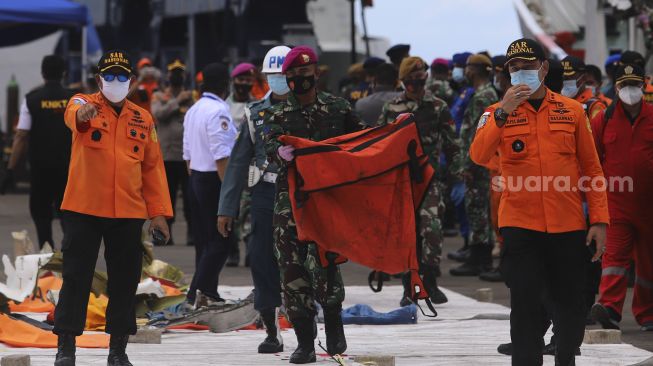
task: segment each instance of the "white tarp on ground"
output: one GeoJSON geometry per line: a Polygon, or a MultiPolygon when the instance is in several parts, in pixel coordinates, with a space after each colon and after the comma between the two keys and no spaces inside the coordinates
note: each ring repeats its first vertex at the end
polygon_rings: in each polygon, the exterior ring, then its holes
{"type": "MultiPolygon", "coordinates": [[[[392,355],[396,357],[396,365],[426,366],[441,365],[510,365],[510,358],[496,353],[497,344],[509,341],[509,320],[471,320],[476,316],[482,314],[509,314],[509,309],[501,305],[479,302],[450,291],[444,290],[450,301],[446,304],[436,307],[440,315],[435,319],[420,318],[417,325],[377,326],[345,325],[348,344],[348,355],[392,355]]],[[[161,345],[129,344],[128,353],[135,366],[181,365],[188,366],[211,365],[237,366],[246,365],[288,365],[288,357],[297,344],[292,330],[284,331],[285,352],[277,355],[260,355],[256,353],[257,344],[265,337],[263,330],[257,331],[243,331],[220,334],[180,331],[164,334],[161,345]]],[[[625,344],[615,345],[582,345],[582,356],[577,357],[577,366],[631,365],[649,359],[653,353],[625,344]]],[[[402,291],[398,286],[385,287],[380,294],[374,294],[366,287],[346,287],[347,297],[345,306],[361,303],[369,304],[377,311],[388,311],[395,308],[402,291]]],[[[31,349],[9,349],[0,344],[0,356],[9,354],[22,353],[30,354],[34,366],[49,366],[53,364],[55,350],[31,349]]],[[[77,364],[82,365],[105,365],[107,350],[85,350],[78,350],[77,364]]],[[[248,287],[224,287],[219,288],[221,295],[226,298],[245,298],[252,289],[248,287]]],[[[322,357],[316,365],[335,365],[334,361],[322,357]]],[[[319,338],[325,343],[323,324],[319,324],[319,338]]],[[[554,365],[553,356],[545,356],[545,365],[554,365]]]]}

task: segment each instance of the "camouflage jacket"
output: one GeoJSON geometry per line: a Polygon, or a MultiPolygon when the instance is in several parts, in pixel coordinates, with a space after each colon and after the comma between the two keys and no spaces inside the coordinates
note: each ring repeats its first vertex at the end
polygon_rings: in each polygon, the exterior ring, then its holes
{"type": "Polygon", "coordinates": [[[469,149],[474,138],[478,121],[486,109],[490,106],[498,102],[498,96],[495,89],[493,88],[492,83],[488,82],[475,90],[468,105],[463,114],[463,121],[461,126],[460,135],[462,142],[465,155],[464,164],[464,169],[468,169],[474,164],[469,157],[469,149]]]}
{"type": "Polygon", "coordinates": [[[287,171],[287,162],[279,157],[277,151],[282,145],[277,138],[283,135],[289,135],[318,141],[357,131],[363,128],[361,121],[353,111],[350,104],[343,99],[324,92],[318,92],[316,103],[303,108],[292,93],[285,102],[279,103],[266,110],[264,117],[263,127],[260,132],[263,136],[266,153],[271,162],[277,163],[279,167],[279,176],[277,180],[277,192],[288,190],[286,177],[287,171]]]}
{"type": "Polygon", "coordinates": [[[426,89],[430,91],[435,96],[445,101],[449,105],[451,104],[454,98],[454,91],[451,87],[449,81],[445,80],[437,80],[432,78],[428,78],[426,84],[426,89]]]}
{"type": "Polygon", "coordinates": [[[441,151],[444,151],[448,166],[447,170],[452,182],[460,181],[462,177],[462,160],[461,141],[457,138],[454,124],[450,113],[445,101],[434,96],[428,90],[419,102],[407,99],[405,93],[384,105],[378,124],[383,125],[393,122],[401,113],[412,113],[415,117],[418,129],[420,133],[422,146],[426,154],[430,155],[430,162],[438,172],[441,151]]]}

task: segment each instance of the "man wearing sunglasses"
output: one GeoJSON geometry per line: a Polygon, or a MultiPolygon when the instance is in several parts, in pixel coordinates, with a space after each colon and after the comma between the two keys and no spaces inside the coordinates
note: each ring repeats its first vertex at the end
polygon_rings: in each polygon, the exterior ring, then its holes
{"type": "Polygon", "coordinates": [[[147,219],[151,220],[149,232],[160,231],[168,241],[169,235],[166,219],[172,217],[172,211],[162,156],[152,117],[148,112],[126,99],[130,85],[134,80],[130,59],[124,51],[112,50],[103,55],[98,64],[99,74],[95,76],[101,91],[95,94],[76,94],[67,105],[64,117],[65,122],[72,132],[72,145],[69,175],[61,209],[66,223],[66,230],[63,241],[63,285],[55,313],[54,333],[58,335],[58,349],[55,366],[75,366],[75,337],[82,334],[85,325],[87,304],[100,244],[104,241],[108,278],[107,293],[109,297],[106,332],[111,334],[108,366],[131,366],[125,351],[129,335],[136,333],[135,309],[135,294],[141,273],[143,252],[141,240],[142,226],[147,219]]]}

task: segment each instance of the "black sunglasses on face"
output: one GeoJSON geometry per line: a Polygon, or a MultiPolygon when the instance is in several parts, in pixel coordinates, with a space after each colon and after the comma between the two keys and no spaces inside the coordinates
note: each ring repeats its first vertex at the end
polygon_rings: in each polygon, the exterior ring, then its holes
{"type": "Polygon", "coordinates": [[[111,82],[117,78],[119,82],[125,82],[129,80],[129,76],[124,74],[118,74],[104,73],[100,75],[105,81],[110,82],[111,82]]]}

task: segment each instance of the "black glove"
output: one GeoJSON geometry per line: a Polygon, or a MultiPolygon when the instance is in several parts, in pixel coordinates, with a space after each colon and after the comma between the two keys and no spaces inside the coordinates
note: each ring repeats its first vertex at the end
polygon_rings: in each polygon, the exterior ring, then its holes
{"type": "Polygon", "coordinates": [[[15,186],[14,176],[13,171],[12,169],[8,169],[5,171],[5,175],[0,186],[0,194],[3,195],[9,190],[10,191],[14,190],[15,186]]]}

